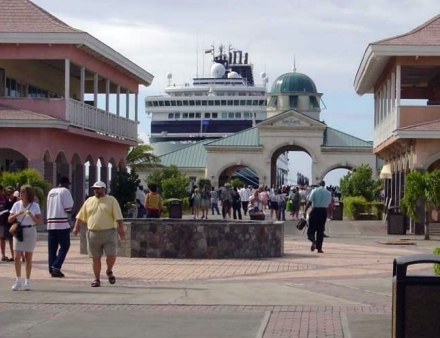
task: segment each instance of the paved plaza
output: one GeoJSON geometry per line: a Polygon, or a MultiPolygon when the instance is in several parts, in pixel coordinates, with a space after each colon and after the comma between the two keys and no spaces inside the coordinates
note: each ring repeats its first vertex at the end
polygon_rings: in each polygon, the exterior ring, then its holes
{"type": "MultiPolygon", "coordinates": [[[[220,259],[216,260],[119,258],[114,271],[118,282],[111,287],[103,275],[101,288],[91,288],[92,272],[89,258],[79,254],[79,240],[73,236],[71,249],[63,269],[66,279],[56,279],[49,276],[46,263],[47,255],[45,233],[39,233],[32,278],[32,292],[11,292],[14,275],[13,264],[0,262],[0,338],[41,337],[196,337],[249,337],[279,338],[284,337],[321,338],[389,338],[391,327],[391,280],[393,258],[402,255],[432,252],[433,248],[440,245],[439,240],[424,241],[418,236],[398,236],[386,235],[386,226],[380,221],[334,221],[327,224],[329,237],[324,244],[324,254],[312,253],[305,235],[295,229],[293,222],[285,222],[285,254],[283,258],[260,259],[220,259]],[[403,240],[409,240],[414,245],[385,245],[384,242],[403,240]]],[[[410,266],[410,273],[433,275],[432,267],[427,265],[410,266]]]]}

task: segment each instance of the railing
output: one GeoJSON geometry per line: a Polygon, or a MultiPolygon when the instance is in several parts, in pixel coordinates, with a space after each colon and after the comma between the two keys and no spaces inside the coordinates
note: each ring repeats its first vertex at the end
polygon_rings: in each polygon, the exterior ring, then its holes
{"type": "Polygon", "coordinates": [[[388,115],[379,124],[375,129],[374,134],[374,140],[373,144],[374,148],[378,146],[392,136],[393,132],[397,129],[398,115],[399,111],[399,107],[394,107],[388,115]]]}
{"type": "Polygon", "coordinates": [[[81,128],[90,130],[113,137],[122,138],[132,140],[137,140],[137,126],[138,122],[119,116],[78,101],[70,99],[67,106],[67,118],[72,125],[81,128]]]}

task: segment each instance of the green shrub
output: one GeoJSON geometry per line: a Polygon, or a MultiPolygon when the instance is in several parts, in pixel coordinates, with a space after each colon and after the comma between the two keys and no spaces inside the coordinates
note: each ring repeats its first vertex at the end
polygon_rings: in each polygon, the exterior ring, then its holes
{"type": "MultiPolygon", "coordinates": [[[[436,275],[440,275],[440,264],[436,264],[438,263],[434,264],[434,271],[436,275]]],[[[440,247],[436,247],[438,248],[434,249],[433,253],[437,255],[440,255],[440,247]]]]}
{"type": "Polygon", "coordinates": [[[359,218],[360,213],[366,212],[365,211],[367,200],[363,197],[359,196],[355,197],[348,196],[348,197],[343,198],[343,203],[344,215],[350,219],[351,220],[355,220],[359,218]]]}

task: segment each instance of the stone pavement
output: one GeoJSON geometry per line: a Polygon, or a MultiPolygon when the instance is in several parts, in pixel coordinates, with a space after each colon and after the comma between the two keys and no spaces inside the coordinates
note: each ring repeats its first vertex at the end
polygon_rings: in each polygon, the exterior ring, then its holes
{"type": "MultiPolygon", "coordinates": [[[[49,278],[47,270],[45,234],[40,234],[35,255],[31,292],[12,292],[10,288],[14,279],[13,264],[0,263],[0,337],[220,337],[300,337],[389,338],[391,330],[391,275],[393,258],[402,255],[431,252],[440,242],[435,240],[424,241],[418,236],[386,236],[386,227],[382,222],[364,221],[360,222],[334,221],[329,223],[327,232],[330,236],[324,244],[324,254],[312,253],[306,237],[294,227],[294,222],[286,222],[285,256],[281,258],[263,259],[195,260],[128,258],[118,258],[115,270],[117,284],[111,287],[103,276],[101,288],[91,288],[92,275],[90,259],[79,254],[79,240],[72,238],[72,246],[63,270],[66,275],[64,279],[49,278]],[[379,242],[409,238],[415,245],[384,245],[379,242]]],[[[432,267],[428,265],[410,266],[411,273],[433,275],[432,267]]]]}

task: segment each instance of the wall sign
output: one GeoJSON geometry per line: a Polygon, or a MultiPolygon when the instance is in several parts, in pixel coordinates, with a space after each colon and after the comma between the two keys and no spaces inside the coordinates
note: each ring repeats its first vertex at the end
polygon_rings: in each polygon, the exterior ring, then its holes
{"type": "Polygon", "coordinates": [[[291,126],[296,125],[300,125],[301,123],[301,121],[297,119],[293,118],[290,118],[282,120],[280,124],[282,125],[291,126]]]}

